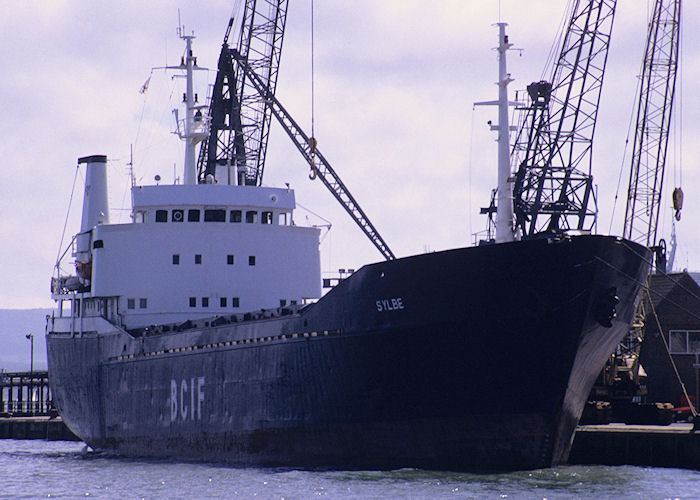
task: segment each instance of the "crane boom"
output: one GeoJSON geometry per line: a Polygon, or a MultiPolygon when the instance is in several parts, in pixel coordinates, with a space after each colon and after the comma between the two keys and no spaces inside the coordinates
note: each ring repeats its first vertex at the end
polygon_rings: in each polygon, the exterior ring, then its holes
{"type": "Polygon", "coordinates": [[[294,144],[312,168],[312,175],[316,175],[331,192],[374,245],[387,260],[395,259],[395,255],[326,159],[321,152],[317,149],[315,139],[308,136],[286,110],[275,96],[273,90],[266,86],[265,82],[254,70],[243,55],[232,49],[231,56],[237,62],[248,77],[251,83],[266,102],[272,113],[292,140],[294,144]],[[315,159],[319,160],[320,164],[316,163],[315,159]]]}
{"type": "Polygon", "coordinates": [[[636,113],[636,126],[625,217],[623,236],[633,241],[649,246],[656,246],[657,230],[663,184],[668,141],[675,93],[678,56],[681,4],[681,0],[656,0],[649,26],[636,113]]]}
{"type": "MultiPolygon", "coordinates": [[[[208,174],[215,175],[217,165],[234,166],[237,171],[244,173],[244,183],[248,185],[261,185],[263,175],[271,115],[267,103],[254,88],[245,72],[237,70],[228,56],[228,42],[233,22],[233,17],[229,22],[219,60],[217,76],[212,93],[210,107],[211,125],[209,138],[201,146],[198,164],[199,182],[204,182],[208,174]]],[[[266,86],[274,93],[278,74],[285,28],[288,0],[246,0],[236,50],[245,57],[258,76],[264,80],[266,86]]]]}
{"type": "Polygon", "coordinates": [[[589,230],[595,223],[597,211],[588,207],[592,198],[595,202],[591,169],[592,144],[617,0],[575,0],[551,82],[539,82],[527,87],[532,103],[523,117],[512,155],[517,172],[513,191],[516,226],[521,234],[526,237],[542,232],[556,232],[570,229],[589,230]]]}

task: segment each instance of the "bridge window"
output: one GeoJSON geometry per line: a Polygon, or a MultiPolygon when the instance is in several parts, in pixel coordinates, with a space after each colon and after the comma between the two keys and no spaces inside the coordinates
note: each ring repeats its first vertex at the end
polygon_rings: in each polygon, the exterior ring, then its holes
{"type": "Polygon", "coordinates": [[[167,218],[168,212],[167,210],[156,210],[156,212],[155,221],[160,223],[167,222],[167,218]]]}
{"type": "Polygon", "coordinates": [[[196,254],[195,257],[195,264],[201,264],[202,262],[202,255],[200,254],[196,254]]]}
{"type": "Polygon", "coordinates": [[[209,307],[209,298],[207,297],[203,297],[202,300],[202,307],[209,307]]]}
{"type": "Polygon", "coordinates": [[[254,256],[249,256],[249,266],[255,266],[256,264],[256,257],[254,256]]]}
{"type": "Polygon", "coordinates": [[[239,298],[240,297],[232,297],[232,306],[233,308],[237,308],[240,307],[239,298]]]}
{"type": "Polygon", "coordinates": [[[233,265],[234,263],[234,256],[233,254],[229,254],[228,256],[227,254],[227,264],[229,265],[233,265]]]}
{"type": "Polygon", "coordinates": [[[196,297],[190,297],[189,300],[189,306],[192,307],[196,307],[197,303],[197,301],[196,297]]]}
{"type": "Polygon", "coordinates": [[[99,239],[93,242],[93,249],[102,248],[104,247],[104,243],[103,240],[99,239]]]}
{"type": "Polygon", "coordinates": [[[188,222],[199,222],[200,220],[200,210],[196,209],[190,209],[192,210],[188,210],[188,222]]]}
{"type": "Polygon", "coordinates": [[[225,222],[226,218],[226,211],[222,209],[206,209],[204,212],[204,222],[225,222]]]}
{"type": "Polygon", "coordinates": [[[220,307],[224,308],[227,307],[227,297],[220,297],[220,307]]]}
{"type": "Polygon", "coordinates": [[[180,255],[178,254],[173,254],[172,257],[172,264],[175,265],[179,265],[180,263],[180,255]]]}
{"type": "Polygon", "coordinates": [[[246,223],[255,223],[257,218],[257,211],[247,211],[246,214],[246,223]]]}
{"type": "Polygon", "coordinates": [[[234,210],[230,211],[230,222],[235,223],[240,223],[242,220],[242,211],[240,210],[234,210]]]}
{"type": "Polygon", "coordinates": [[[146,309],[147,307],[147,299],[145,298],[140,298],[139,304],[139,308],[142,309],[146,309]]]}
{"type": "Polygon", "coordinates": [[[127,308],[130,309],[135,309],[135,300],[134,298],[130,298],[128,299],[127,300],[127,308]]]}
{"type": "Polygon", "coordinates": [[[287,299],[280,299],[280,307],[282,307],[286,306],[287,301],[285,300],[287,299]]]}
{"type": "Polygon", "coordinates": [[[261,223],[264,224],[272,224],[272,212],[268,211],[264,211],[263,213],[262,211],[261,223]]]}
{"type": "Polygon", "coordinates": [[[172,210],[171,217],[171,221],[174,222],[183,222],[184,220],[184,210],[180,209],[174,209],[176,210],[172,210]]]}

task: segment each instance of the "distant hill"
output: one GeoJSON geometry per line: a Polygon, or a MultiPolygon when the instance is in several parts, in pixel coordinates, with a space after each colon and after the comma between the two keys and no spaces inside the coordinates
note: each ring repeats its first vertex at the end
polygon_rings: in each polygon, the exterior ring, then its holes
{"type": "Polygon", "coordinates": [[[34,369],[39,370],[47,370],[45,331],[46,315],[51,314],[52,309],[0,309],[0,368],[9,371],[28,371],[30,367],[30,341],[24,336],[30,333],[34,334],[34,369]]]}

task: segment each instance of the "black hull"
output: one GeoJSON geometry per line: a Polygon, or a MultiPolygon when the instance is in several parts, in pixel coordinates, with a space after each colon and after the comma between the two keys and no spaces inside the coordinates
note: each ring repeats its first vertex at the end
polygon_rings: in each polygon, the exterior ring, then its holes
{"type": "Polygon", "coordinates": [[[567,239],[529,241],[428,254],[365,266],[315,304],[294,315],[135,338],[123,332],[74,336],[54,332],[49,323],[47,340],[52,390],[61,414],[71,430],[95,448],[130,456],[149,456],[218,461],[241,464],[358,468],[523,469],[544,467],[566,462],[576,425],[590,388],[606,359],[627,330],[633,314],[635,298],[648,270],[648,252],[638,245],[610,237],[580,236],[567,239]],[[620,298],[615,319],[610,319],[614,294],[620,298]]]}

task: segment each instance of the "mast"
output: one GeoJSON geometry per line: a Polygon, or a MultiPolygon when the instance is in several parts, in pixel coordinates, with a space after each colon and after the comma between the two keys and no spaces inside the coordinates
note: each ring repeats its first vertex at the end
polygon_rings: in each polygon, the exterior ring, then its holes
{"type": "Polygon", "coordinates": [[[180,122],[177,109],[174,111],[177,123],[177,134],[185,143],[184,180],[184,184],[189,185],[197,184],[196,163],[196,146],[208,136],[209,119],[203,115],[201,110],[206,107],[197,104],[198,98],[194,90],[193,74],[195,70],[206,70],[198,66],[192,48],[192,41],[196,36],[184,34],[184,26],[180,26],[177,31],[180,38],[186,42],[186,50],[179,66],[168,66],[167,69],[185,70],[185,75],[181,75],[186,79],[186,92],[183,96],[183,102],[186,108],[184,121],[180,122]]]}
{"type": "Polygon", "coordinates": [[[498,178],[496,232],[496,243],[513,241],[513,205],[512,186],[509,181],[510,175],[510,145],[509,136],[510,132],[508,112],[508,96],[507,85],[513,81],[507,71],[506,51],[513,45],[509,43],[505,30],[507,23],[498,23],[499,35],[498,57],[499,61],[499,77],[498,84],[499,88],[498,111],[498,178]]]}
{"type": "MultiPolygon", "coordinates": [[[[496,243],[514,241],[513,220],[513,200],[510,164],[510,144],[509,105],[516,105],[508,100],[508,86],[513,80],[507,70],[507,64],[506,53],[512,46],[505,31],[507,23],[497,23],[499,30],[498,60],[499,64],[498,88],[499,92],[497,101],[478,102],[474,105],[493,105],[498,106],[498,125],[491,125],[490,130],[498,132],[498,178],[496,216],[496,243]]],[[[484,209],[491,213],[493,209],[484,209]]]]}

